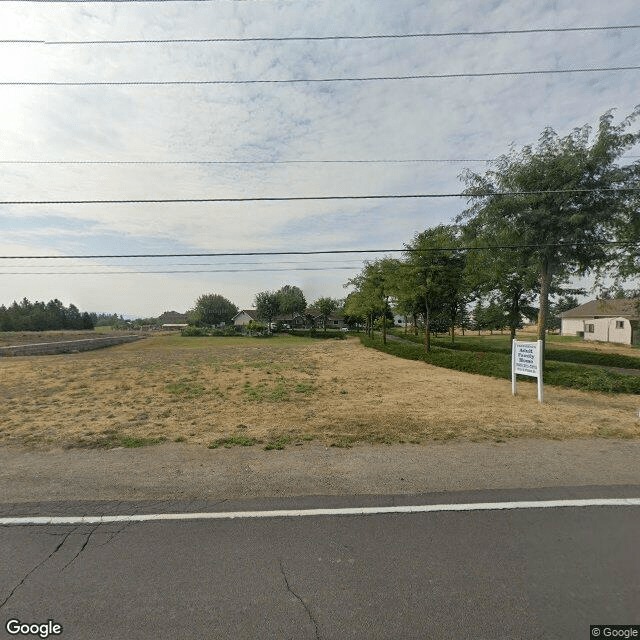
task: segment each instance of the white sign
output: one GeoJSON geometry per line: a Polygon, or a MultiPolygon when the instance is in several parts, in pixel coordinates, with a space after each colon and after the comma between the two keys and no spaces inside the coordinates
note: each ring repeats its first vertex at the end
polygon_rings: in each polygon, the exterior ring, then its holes
{"type": "Polygon", "coordinates": [[[512,345],[512,391],[515,396],[516,392],[516,375],[524,375],[538,378],[538,400],[543,403],[543,368],[542,363],[543,345],[542,341],[532,342],[519,342],[514,339],[512,345]]]}
{"type": "Polygon", "coordinates": [[[534,377],[538,377],[538,346],[537,342],[518,342],[514,340],[513,347],[515,351],[514,365],[515,373],[534,377]]]}

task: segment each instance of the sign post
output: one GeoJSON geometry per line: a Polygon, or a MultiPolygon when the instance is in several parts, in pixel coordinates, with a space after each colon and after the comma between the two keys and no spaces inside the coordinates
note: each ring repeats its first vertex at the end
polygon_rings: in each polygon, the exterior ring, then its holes
{"type": "Polygon", "coordinates": [[[515,338],[512,343],[512,392],[515,396],[517,392],[516,379],[516,374],[523,375],[537,378],[538,399],[541,404],[543,401],[543,368],[542,364],[543,348],[543,342],[539,340],[535,342],[518,342],[515,338]]]}

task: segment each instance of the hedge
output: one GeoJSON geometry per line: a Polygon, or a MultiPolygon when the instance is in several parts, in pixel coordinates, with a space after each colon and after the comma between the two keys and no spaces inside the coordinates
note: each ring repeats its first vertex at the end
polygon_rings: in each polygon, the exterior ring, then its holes
{"type": "MultiPolygon", "coordinates": [[[[381,339],[364,336],[360,338],[363,345],[398,357],[413,360],[420,360],[436,366],[481,375],[506,379],[511,379],[511,358],[509,354],[486,351],[469,351],[438,347],[432,347],[428,354],[422,346],[395,341],[389,341],[384,346],[381,339]]],[[[544,379],[545,384],[583,390],[622,393],[640,394],[640,376],[620,374],[598,369],[594,369],[572,364],[551,361],[547,360],[545,364],[544,379]]],[[[526,381],[534,381],[533,377],[526,381]]]]}
{"type": "MultiPolygon", "coordinates": [[[[589,364],[640,370],[640,357],[610,353],[600,353],[578,349],[551,348],[546,342],[545,357],[547,361],[551,360],[579,364],[589,364]]],[[[435,340],[431,341],[442,348],[460,351],[477,351],[510,354],[511,350],[510,344],[508,345],[492,342],[481,338],[477,340],[466,340],[452,344],[442,344],[435,340]]],[[[405,340],[421,344],[424,340],[423,336],[416,336],[412,334],[401,334],[394,330],[393,334],[405,340]]]]}

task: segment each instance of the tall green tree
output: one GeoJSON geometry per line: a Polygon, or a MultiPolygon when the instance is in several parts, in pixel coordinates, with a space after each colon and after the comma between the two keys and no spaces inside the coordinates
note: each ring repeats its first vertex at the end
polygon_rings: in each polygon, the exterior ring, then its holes
{"type": "Polygon", "coordinates": [[[277,293],[280,298],[280,313],[291,316],[292,328],[295,314],[303,314],[307,306],[303,291],[299,287],[292,285],[284,285],[277,293]]]}
{"type": "Polygon", "coordinates": [[[258,318],[265,321],[269,324],[269,328],[273,321],[281,312],[281,300],[277,291],[264,291],[256,294],[254,301],[258,318]]]}
{"type": "Polygon", "coordinates": [[[228,323],[238,312],[238,307],[222,295],[218,294],[203,294],[197,299],[194,309],[188,312],[189,322],[198,326],[216,326],[222,323],[228,323]]]}
{"type": "Polygon", "coordinates": [[[534,255],[520,250],[507,248],[520,243],[519,237],[510,235],[505,229],[488,229],[474,219],[463,227],[464,244],[474,247],[468,252],[465,276],[469,289],[475,298],[490,298],[504,310],[512,339],[515,338],[516,330],[522,326],[522,315],[529,317],[534,309],[533,305],[539,285],[539,268],[534,255]]]}
{"type": "Polygon", "coordinates": [[[539,281],[538,339],[544,341],[549,307],[549,297],[556,280],[563,277],[584,275],[591,271],[601,269],[620,257],[608,242],[620,239],[637,241],[640,237],[640,214],[638,188],[640,180],[640,162],[620,166],[616,160],[640,140],[640,131],[630,131],[640,113],[638,107],[617,126],[610,111],[602,115],[594,136],[589,125],[577,128],[562,139],[550,126],[544,129],[535,148],[527,146],[520,151],[513,150],[495,161],[492,168],[483,175],[467,172],[462,176],[467,186],[466,193],[474,204],[462,215],[473,222],[481,236],[489,238],[501,235],[517,238],[522,252],[531,255],[537,266],[539,281]]]}
{"type": "Polygon", "coordinates": [[[353,286],[356,290],[346,300],[344,310],[345,314],[352,316],[365,316],[367,320],[366,326],[368,335],[372,332],[375,318],[382,315],[382,342],[386,344],[387,328],[387,317],[390,313],[391,306],[390,301],[397,287],[398,271],[401,263],[397,260],[390,258],[383,258],[372,262],[367,262],[359,275],[349,280],[346,286],[353,286]]]}
{"type": "Polygon", "coordinates": [[[424,340],[425,350],[429,351],[431,347],[430,335],[432,315],[446,313],[449,319],[452,341],[454,334],[455,322],[462,306],[466,304],[466,294],[464,278],[465,254],[454,247],[461,245],[459,228],[454,225],[439,225],[416,235],[406,247],[406,263],[408,267],[403,276],[405,290],[412,290],[424,322],[424,340]]]}

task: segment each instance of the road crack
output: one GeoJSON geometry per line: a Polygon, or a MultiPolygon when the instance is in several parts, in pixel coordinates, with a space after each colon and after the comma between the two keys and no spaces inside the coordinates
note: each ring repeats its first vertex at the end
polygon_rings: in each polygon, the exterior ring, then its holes
{"type": "Polygon", "coordinates": [[[320,640],[320,636],[319,632],[318,623],[314,617],[310,609],[303,599],[294,591],[291,587],[284,569],[282,561],[280,561],[279,564],[281,573],[283,577],[287,590],[301,603],[305,610],[310,620],[314,624],[315,634],[316,640],[320,640]]]}
{"type": "Polygon", "coordinates": [[[77,527],[75,527],[66,534],[62,540],[47,557],[33,567],[16,585],[2,603],[0,603],[0,610],[4,607],[14,594],[30,575],[34,573],[37,569],[43,565],[59,551],[66,541],[68,537],[76,531],[77,527]]]}
{"type": "Polygon", "coordinates": [[[61,572],[63,571],[73,563],[85,549],[93,533],[97,530],[101,523],[98,523],[88,534],[84,534],[87,536],[79,551],[75,555],[62,569],[61,572]]]}

